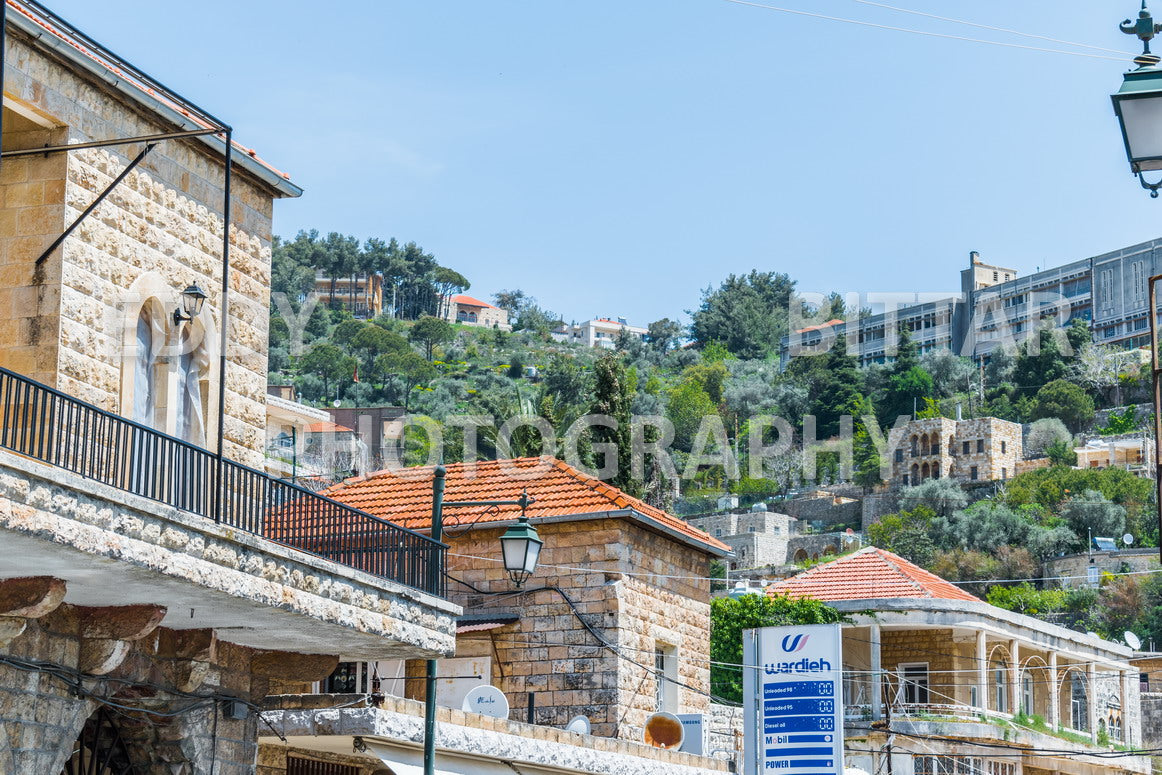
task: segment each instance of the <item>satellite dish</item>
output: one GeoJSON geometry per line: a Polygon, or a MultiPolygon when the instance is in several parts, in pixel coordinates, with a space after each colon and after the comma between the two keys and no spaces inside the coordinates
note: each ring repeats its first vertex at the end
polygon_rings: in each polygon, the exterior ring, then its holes
{"type": "Polygon", "coordinates": [[[507,719],[509,715],[509,703],[504,693],[495,687],[488,685],[474,687],[465,697],[462,704],[462,711],[471,712],[495,718],[502,718],[507,719]]]}
{"type": "Polygon", "coordinates": [[[341,406],[341,402],[338,398],[332,403],[333,407],[338,408],[341,406]]]}
{"type": "Polygon", "coordinates": [[[1132,534],[1126,533],[1122,538],[1122,542],[1127,546],[1132,545],[1134,540],[1132,534]]]}
{"type": "Polygon", "coordinates": [[[684,728],[679,718],[673,714],[666,712],[658,712],[647,718],[643,731],[643,741],[648,745],[659,748],[676,750],[681,747],[685,737],[684,728]]]}
{"type": "Polygon", "coordinates": [[[1124,634],[1124,639],[1127,645],[1136,651],[1141,651],[1142,643],[1139,637],[1131,631],[1126,631],[1124,634]]]}
{"type": "Polygon", "coordinates": [[[565,727],[566,731],[587,735],[591,733],[591,725],[589,719],[583,715],[577,715],[572,718],[565,727]]]}

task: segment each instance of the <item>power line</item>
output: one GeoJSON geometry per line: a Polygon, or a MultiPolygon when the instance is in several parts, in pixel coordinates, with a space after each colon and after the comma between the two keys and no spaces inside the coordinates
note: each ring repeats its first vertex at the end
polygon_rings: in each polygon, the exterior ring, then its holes
{"type": "Polygon", "coordinates": [[[1066,45],[1124,55],[1123,51],[1039,35],[1006,28],[951,18],[925,12],[903,8],[869,0],[852,0],[855,2],[866,5],[878,7],[902,13],[910,14],[963,25],[1035,39],[1066,45]]]}
{"type": "Polygon", "coordinates": [[[893,26],[781,7],[743,0],[722,0],[729,3],[769,10],[778,12],[887,30],[946,39],[1047,53],[1070,55],[1088,58],[1124,62],[1125,58],[1056,49],[1052,49],[988,40],[893,26]]]}

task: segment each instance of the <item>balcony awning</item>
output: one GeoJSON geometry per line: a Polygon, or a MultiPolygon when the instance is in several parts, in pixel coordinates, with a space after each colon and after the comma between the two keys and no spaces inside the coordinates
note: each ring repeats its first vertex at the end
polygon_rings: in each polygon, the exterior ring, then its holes
{"type": "MultiPolygon", "coordinates": [[[[395,775],[423,775],[423,752],[417,750],[392,746],[385,743],[364,738],[363,741],[368,752],[388,766],[395,775]]],[[[436,775],[514,775],[514,769],[503,763],[488,759],[453,756],[438,751],[436,755],[435,771],[436,775]]]]}

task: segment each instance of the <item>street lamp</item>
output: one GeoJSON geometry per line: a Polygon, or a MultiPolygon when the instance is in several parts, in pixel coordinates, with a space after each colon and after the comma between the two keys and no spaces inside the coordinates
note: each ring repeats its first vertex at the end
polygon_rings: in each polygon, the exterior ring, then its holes
{"type": "Polygon", "coordinates": [[[173,311],[174,324],[179,325],[183,322],[192,321],[201,311],[208,294],[195,284],[191,284],[181,293],[181,306],[173,311]]]}
{"type": "MultiPolygon", "coordinates": [[[[1150,42],[1162,29],[1162,25],[1155,24],[1143,0],[1138,19],[1134,21],[1127,19],[1119,26],[1123,33],[1137,36],[1143,43],[1143,53],[1133,59],[1138,68],[1125,74],[1122,88],[1111,98],[1121,126],[1123,138],[1132,170],[1153,198],[1157,198],[1162,182],[1147,183],[1142,176],[1143,171],[1162,170],[1162,70],[1158,66],[1162,58],[1150,52],[1150,42]]],[[[1154,275],[1148,278],[1148,317],[1151,340],[1151,358],[1155,443],[1155,493],[1158,522],[1162,528],[1162,367],[1159,356],[1159,333],[1157,306],[1157,287],[1162,275],[1154,275]]]]}
{"type": "Polygon", "coordinates": [[[528,518],[522,514],[517,523],[511,527],[500,537],[504,566],[516,587],[520,588],[525,580],[534,573],[544,541],[539,538],[535,528],[528,522],[528,518]]]}
{"type": "Polygon", "coordinates": [[[1143,178],[1142,172],[1162,170],[1162,68],[1157,67],[1162,58],[1150,52],[1150,42],[1158,32],[1162,32],[1162,25],[1155,24],[1144,0],[1137,21],[1127,19],[1119,26],[1123,33],[1137,36],[1143,43],[1143,53],[1133,58],[1137,68],[1126,73],[1122,86],[1112,97],[1114,109],[1119,121],[1130,166],[1143,188],[1149,190],[1151,197],[1158,198],[1162,182],[1149,183],[1143,178]]]}

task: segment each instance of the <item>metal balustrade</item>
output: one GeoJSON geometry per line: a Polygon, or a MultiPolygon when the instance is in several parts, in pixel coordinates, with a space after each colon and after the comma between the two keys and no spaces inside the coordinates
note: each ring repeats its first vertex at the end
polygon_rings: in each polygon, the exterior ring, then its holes
{"type": "Polygon", "coordinates": [[[447,591],[443,573],[446,544],[233,461],[224,459],[203,448],[106,411],[9,370],[0,368],[0,447],[127,492],[142,496],[314,555],[443,597],[447,591]]]}

